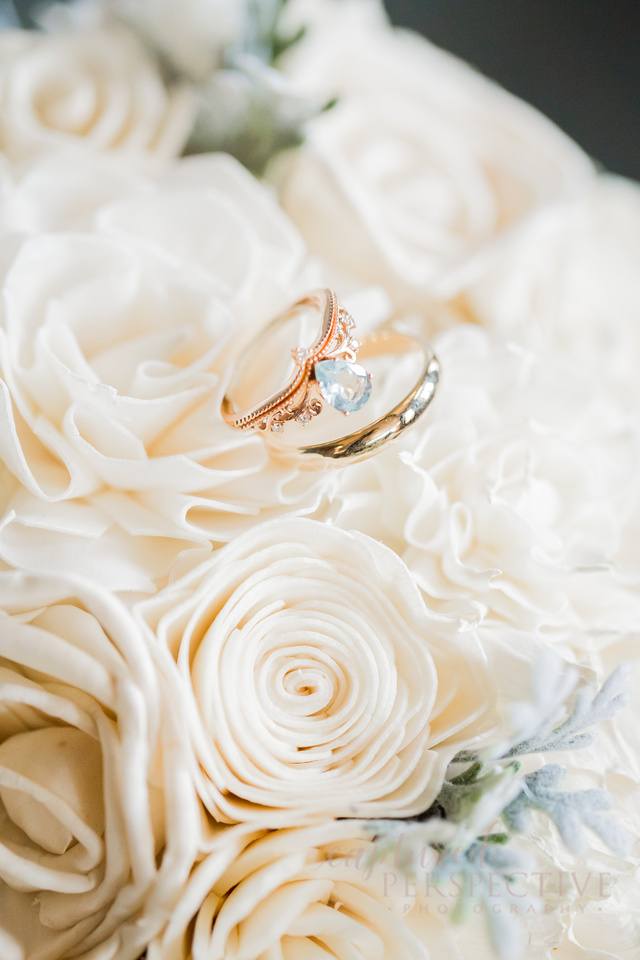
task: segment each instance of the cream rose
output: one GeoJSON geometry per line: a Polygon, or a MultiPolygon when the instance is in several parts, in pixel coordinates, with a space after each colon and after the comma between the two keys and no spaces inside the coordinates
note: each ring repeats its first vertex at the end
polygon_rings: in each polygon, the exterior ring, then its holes
{"type": "Polygon", "coordinates": [[[0,34],[0,149],[14,162],[48,151],[105,150],[150,151],[169,157],[180,153],[190,132],[194,108],[187,88],[166,89],[158,69],[132,34],[118,28],[96,28],[57,34],[13,31],[0,34]]]}
{"type": "Polygon", "coordinates": [[[401,555],[430,601],[442,614],[476,623],[487,617],[509,622],[518,629],[544,628],[549,638],[581,648],[598,636],[611,638],[636,627],[640,611],[637,586],[640,573],[636,544],[639,517],[640,441],[637,422],[625,414],[587,377],[569,363],[549,355],[536,354],[514,344],[496,343],[479,327],[461,326],[437,337],[434,345],[445,373],[429,416],[408,436],[406,444],[384,452],[370,462],[356,465],[341,477],[342,487],[328,516],[341,527],[360,530],[387,543],[401,555]]]}
{"type": "Polygon", "coordinates": [[[0,948],[2,951],[2,955],[5,960],[24,960],[24,953],[21,947],[14,939],[9,937],[0,929],[0,948]]]}
{"type": "MultiPolygon", "coordinates": [[[[250,14],[246,0],[184,0],[179,4],[169,0],[107,0],[107,9],[129,24],[154,47],[175,70],[197,82],[206,81],[214,71],[222,66],[226,49],[241,43],[250,14]]],[[[275,6],[272,0],[261,0],[260,8],[275,6]]]]}
{"type": "MultiPolygon", "coordinates": [[[[358,956],[366,960],[393,960],[397,957],[456,957],[460,960],[492,960],[497,954],[489,935],[489,913],[504,956],[541,960],[591,960],[596,950],[615,960],[634,960],[638,934],[637,853],[625,861],[604,852],[596,841],[580,863],[560,844],[556,829],[539,820],[533,833],[509,843],[527,857],[521,873],[508,882],[493,870],[483,896],[478,885],[480,864],[487,864],[485,847],[476,851],[478,870],[471,870],[465,922],[451,923],[457,895],[464,882],[457,871],[449,878],[436,876],[438,857],[431,844],[444,842],[453,848],[454,863],[461,863],[454,825],[428,822],[419,841],[400,830],[386,843],[372,845],[373,826],[363,821],[333,822],[294,829],[249,833],[246,824],[217,832],[208,842],[208,853],[192,874],[168,926],[149,946],[148,960],[220,960],[233,954],[252,960],[273,956],[305,956],[311,949],[317,958],[358,956]],[[509,923],[525,930],[526,948],[519,955],[509,923]],[[527,887],[537,900],[523,899],[527,887]]],[[[637,839],[637,725],[608,720],[599,726],[604,742],[585,750],[551,757],[570,766],[568,789],[607,788],[615,797],[615,816],[637,839]]],[[[592,664],[600,680],[623,659],[631,658],[637,674],[637,645],[631,637],[607,648],[592,664]]]]}
{"type": "Polygon", "coordinates": [[[584,198],[545,211],[532,218],[509,246],[489,251],[449,292],[467,316],[507,337],[513,337],[538,349],[542,345],[561,351],[618,396],[621,402],[640,410],[640,391],[636,360],[640,352],[640,286],[637,266],[640,259],[640,185],[613,176],[600,176],[584,198]]]}
{"type": "Polygon", "coordinates": [[[276,174],[282,205],[302,231],[310,249],[363,282],[382,282],[400,306],[422,304],[454,268],[542,205],[580,190],[592,175],[592,165],[582,151],[544,117],[450,55],[410,32],[390,29],[379,4],[365,0],[326,0],[320,3],[294,3],[295,18],[311,24],[305,40],[294,49],[283,69],[298,88],[320,97],[338,97],[338,105],[308,125],[307,143],[288,157],[276,174]]]}
{"type": "Polygon", "coordinates": [[[445,767],[462,744],[482,737],[494,724],[492,684],[473,636],[463,642],[429,614],[405,566],[390,550],[367,538],[308,520],[285,518],[255,527],[137,609],[175,657],[181,677],[181,699],[188,716],[198,763],[198,783],[203,802],[218,820],[230,821],[256,820],[278,824],[312,814],[339,816],[408,816],[427,809],[441,786],[445,767]]]}
{"type": "Polygon", "coordinates": [[[0,895],[3,934],[14,940],[31,960],[56,960],[71,957],[115,957],[134,960],[166,921],[194,862],[199,836],[199,810],[185,756],[179,714],[170,709],[170,693],[137,626],[119,602],[85,581],[0,573],[0,803],[0,895]]]}
{"type": "MultiPolygon", "coordinates": [[[[438,858],[431,844],[444,842],[453,849],[454,864],[462,863],[454,825],[428,821],[418,841],[400,829],[390,840],[374,847],[371,840],[375,826],[362,821],[334,822],[294,829],[248,833],[247,824],[218,832],[207,844],[209,852],[193,872],[167,927],[149,946],[148,960],[221,960],[235,952],[247,960],[259,960],[271,956],[303,956],[308,947],[319,958],[356,954],[364,960],[393,960],[400,955],[421,958],[454,956],[460,960],[492,960],[497,954],[489,934],[489,913],[504,956],[541,960],[592,960],[594,949],[615,960],[633,960],[638,934],[637,850],[625,860],[605,853],[596,839],[580,862],[562,846],[554,827],[539,819],[531,834],[512,839],[509,845],[526,857],[521,872],[506,884],[498,872],[489,870],[490,881],[483,894],[479,885],[479,867],[486,862],[485,847],[476,852],[478,870],[471,869],[465,922],[451,923],[458,892],[465,882],[458,871],[448,878],[435,876],[438,858]],[[518,954],[510,924],[523,930],[526,948],[518,954]],[[536,900],[523,899],[527,887],[536,900]]],[[[637,723],[620,724],[619,718],[598,725],[602,739],[589,749],[550,757],[569,766],[567,789],[607,788],[614,796],[616,818],[637,841],[637,723]]],[[[591,663],[600,679],[623,659],[631,658],[637,676],[637,643],[630,637],[609,647],[591,663]]]]}
{"type": "MultiPolygon", "coordinates": [[[[390,855],[379,852],[372,842],[372,828],[363,821],[331,822],[303,828],[263,832],[243,837],[233,827],[215,841],[214,850],[196,869],[164,934],[149,945],[148,960],[219,960],[236,954],[246,960],[264,960],[268,957],[357,957],[366,960],[394,960],[399,956],[412,960],[428,960],[439,941],[422,941],[411,932],[404,918],[419,906],[420,896],[390,855]]],[[[419,852],[424,868],[435,865],[437,855],[427,842],[419,852]]]]}
{"type": "Polygon", "coordinates": [[[115,200],[123,164],[76,164],[77,184],[63,208],[55,198],[54,185],[70,181],[67,166],[56,161],[31,168],[10,199],[12,229],[39,227],[38,218],[59,231],[7,242],[13,251],[3,285],[4,311],[0,333],[0,401],[4,426],[0,439],[0,457],[10,476],[1,488],[0,557],[13,566],[62,567],[94,576],[112,589],[150,591],[182,552],[191,549],[211,550],[211,542],[224,542],[262,516],[285,511],[312,511],[334,479],[329,472],[302,475],[297,468],[280,466],[259,437],[230,430],[220,415],[231,336],[244,336],[311,286],[301,272],[304,252],[298,237],[274,202],[238,163],[222,155],[167,166],[154,177],[122,177],[123,199],[115,200]],[[83,222],[83,232],[65,229],[64,215],[83,222]]]}

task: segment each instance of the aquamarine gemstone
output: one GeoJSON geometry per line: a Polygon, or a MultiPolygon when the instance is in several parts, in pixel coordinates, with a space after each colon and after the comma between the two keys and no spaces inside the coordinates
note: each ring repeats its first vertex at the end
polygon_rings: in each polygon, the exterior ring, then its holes
{"type": "Polygon", "coordinates": [[[314,368],[315,376],[321,393],[325,400],[337,410],[345,414],[353,413],[362,408],[371,396],[371,377],[362,366],[343,360],[324,360],[316,363],[314,368]]]}

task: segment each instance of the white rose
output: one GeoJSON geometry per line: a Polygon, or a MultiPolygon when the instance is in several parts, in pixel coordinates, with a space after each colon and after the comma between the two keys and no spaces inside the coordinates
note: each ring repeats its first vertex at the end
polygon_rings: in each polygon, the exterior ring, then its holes
{"type": "Polygon", "coordinates": [[[51,35],[17,31],[0,33],[0,149],[14,162],[46,151],[105,150],[149,151],[165,156],[178,155],[184,146],[193,121],[193,105],[187,88],[166,89],[158,70],[134,36],[121,29],[96,29],[51,35]]]}
{"type": "Polygon", "coordinates": [[[338,105],[309,125],[306,145],[289,155],[277,173],[282,204],[304,235],[310,250],[337,264],[361,281],[384,283],[399,305],[421,304],[445,276],[468,257],[545,203],[578,191],[592,175],[592,165],[583,152],[547,119],[461,62],[410,32],[390,29],[377,2],[328,0],[324,4],[302,3],[292,6],[298,20],[311,23],[306,39],[293,50],[283,69],[300,89],[327,99],[337,95],[338,105]]]}
{"type": "MultiPolygon", "coordinates": [[[[421,900],[391,856],[380,855],[371,841],[372,828],[361,821],[332,822],[313,826],[244,836],[232,827],[217,839],[213,851],[195,872],[164,934],[150,944],[148,960],[218,960],[237,955],[246,960],[264,960],[268,957],[357,957],[363,960],[428,960],[439,943],[431,939],[421,942],[403,921],[421,900]]],[[[426,866],[438,860],[434,851],[427,844],[421,852],[426,866]]]]}
{"type": "Polygon", "coordinates": [[[387,543],[401,555],[430,601],[442,614],[474,621],[493,616],[520,629],[546,628],[547,636],[580,648],[597,636],[610,638],[637,626],[640,610],[637,586],[640,575],[637,546],[640,481],[640,439],[637,424],[594,386],[593,380],[565,361],[513,345],[495,344],[480,327],[461,326],[438,336],[434,345],[444,374],[430,413],[399,446],[349,470],[340,478],[342,486],[329,516],[342,527],[361,530],[387,543]]]}
{"type": "Polygon", "coordinates": [[[19,201],[12,207],[13,229],[29,222],[40,203],[41,217],[55,227],[65,215],[93,224],[92,230],[39,234],[18,244],[3,281],[4,313],[0,330],[0,401],[4,427],[0,436],[0,457],[8,473],[1,487],[0,556],[12,566],[64,568],[86,572],[113,589],[151,591],[179,554],[188,549],[211,550],[211,541],[223,543],[262,514],[316,509],[323,489],[334,482],[330,471],[316,474],[277,464],[260,437],[231,430],[221,419],[220,404],[229,361],[222,354],[232,334],[242,334],[287,305],[310,285],[299,276],[303,252],[298,236],[272,200],[241,166],[223,155],[178,163],[136,185],[123,178],[125,198],[114,200],[119,177],[103,180],[107,161],[76,167],[79,183],[64,206],[51,199],[66,165],[53,162],[28,170],[19,201]],[[105,198],[113,200],[92,213],[92,204],[105,198]]]}
{"type": "MultiPolygon", "coordinates": [[[[96,219],[101,210],[128,197],[145,196],[155,193],[171,168],[162,160],[150,154],[131,155],[114,152],[109,153],[62,155],[54,152],[16,166],[7,165],[1,170],[0,197],[0,236],[7,244],[7,249],[16,242],[15,235],[35,234],[55,232],[90,232],[97,228],[96,219]]],[[[3,275],[10,263],[8,255],[3,261],[3,275]]],[[[176,169],[183,168],[181,161],[176,169]]]]}
{"type": "Polygon", "coordinates": [[[534,346],[545,345],[559,349],[618,395],[621,401],[640,409],[640,389],[636,361],[640,351],[640,281],[637,274],[640,257],[640,185],[612,176],[600,176],[586,197],[548,210],[531,219],[508,247],[492,250],[449,290],[469,315],[482,324],[534,346]]]}
{"type": "Polygon", "coordinates": [[[358,816],[408,816],[427,809],[440,788],[446,766],[462,744],[479,738],[495,725],[492,707],[494,692],[474,637],[459,641],[454,630],[431,618],[406,568],[393,553],[371,539],[303,519],[287,518],[256,526],[138,609],[177,661],[198,764],[199,791],[206,806],[219,820],[278,824],[309,815],[358,816]]]}
{"type": "Polygon", "coordinates": [[[24,960],[24,952],[18,943],[12,938],[7,935],[4,931],[0,930],[0,947],[4,960],[24,960]]]}
{"type": "Polygon", "coordinates": [[[204,81],[222,65],[226,49],[240,42],[243,36],[248,15],[248,0],[182,0],[178,5],[172,0],[107,0],[108,9],[137,30],[162,56],[174,69],[197,82],[204,81]]]}
{"type": "Polygon", "coordinates": [[[149,939],[162,928],[192,867],[199,839],[200,817],[192,780],[187,769],[179,716],[170,710],[170,694],[135,623],[123,607],[109,595],[84,581],[1,573],[0,578],[0,810],[0,895],[3,935],[19,944],[30,960],[95,957],[137,958],[149,939]]]}
{"type": "MultiPolygon", "coordinates": [[[[560,843],[556,828],[538,819],[532,832],[508,844],[526,854],[530,865],[513,885],[491,871],[487,899],[482,901],[476,871],[472,871],[464,923],[450,923],[462,879],[457,873],[443,883],[433,873],[438,858],[429,844],[439,841],[454,845],[457,837],[429,834],[443,825],[426,822],[424,840],[413,848],[401,828],[389,844],[371,848],[372,826],[363,821],[336,822],[295,829],[249,834],[245,825],[218,833],[210,842],[210,852],[195,869],[166,929],[149,945],[148,960],[221,960],[235,950],[247,960],[276,955],[304,956],[311,939],[318,956],[349,956],[354,949],[363,960],[394,960],[398,956],[492,960],[497,954],[489,936],[489,911],[505,956],[518,956],[507,926],[509,921],[525,930],[526,948],[521,957],[532,960],[595,960],[595,950],[614,960],[634,960],[638,939],[637,850],[624,861],[605,852],[596,839],[580,862],[560,843]],[[538,900],[531,901],[521,898],[526,885],[538,900]]],[[[613,815],[637,841],[638,724],[619,717],[598,725],[602,740],[588,749],[548,758],[569,765],[568,789],[607,788],[615,798],[613,815]]],[[[632,658],[637,677],[638,658],[636,637],[606,648],[599,673],[601,679],[624,658],[632,658]]]]}

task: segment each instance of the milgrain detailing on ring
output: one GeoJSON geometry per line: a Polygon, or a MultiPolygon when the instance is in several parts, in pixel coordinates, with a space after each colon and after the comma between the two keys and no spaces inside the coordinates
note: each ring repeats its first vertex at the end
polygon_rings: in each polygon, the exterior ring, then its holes
{"type": "Polygon", "coordinates": [[[294,373],[282,389],[248,409],[237,409],[232,401],[233,389],[229,389],[222,402],[222,415],[229,426],[239,430],[256,429],[275,434],[283,433],[286,422],[293,420],[305,426],[323,410],[321,397],[344,415],[359,410],[369,399],[371,392],[371,375],[355,361],[359,349],[363,357],[386,357],[399,353],[422,357],[422,370],[414,386],[404,398],[383,416],[350,434],[328,442],[279,450],[280,456],[294,456],[302,466],[341,465],[365,459],[374,455],[418,420],[433,400],[439,380],[439,363],[431,349],[418,338],[392,328],[382,329],[370,334],[359,345],[352,335],[354,321],[329,289],[312,292],[281,314],[257,336],[242,357],[235,376],[241,385],[249,379],[245,364],[253,358],[259,370],[264,346],[280,327],[295,318],[302,310],[313,308],[321,313],[321,332],[311,347],[296,347],[290,351],[295,364],[294,373]]]}
{"type": "Polygon", "coordinates": [[[318,393],[328,402],[342,413],[347,414],[361,408],[371,394],[371,377],[365,370],[355,363],[359,344],[353,337],[354,320],[338,300],[333,291],[327,289],[314,291],[298,301],[284,314],[277,318],[274,324],[281,325],[306,307],[318,307],[323,315],[320,335],[310,348],[296,347],[290,351],[296,367],[294,373],[282,390],[246,411],[234,412],[227,397],[223,401],[223,415],[228,424],[238,429],[258,429],[281,433],[286,423],[293,420],[305,426],[322,411],[323,405],[318,393]]]}

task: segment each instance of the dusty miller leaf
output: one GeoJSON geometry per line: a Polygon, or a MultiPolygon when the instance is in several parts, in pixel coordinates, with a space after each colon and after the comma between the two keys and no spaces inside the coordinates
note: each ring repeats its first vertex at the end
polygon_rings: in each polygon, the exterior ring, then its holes
{"type": "MultiPolygon", "coordinates": [[[[474,815],[482,803],[486,809],[491,804],[486,802],[488,798],[496,798],[495,814],[498,815],[512,795],[519,790],[518,784],[513,781],[520,768],[520,762],[514,761],[505,766],[478,762],[473,764],[465,771],[458,776],[444,782],[436,801],[436,807],[440,809],[448,820],[458,823],[479,819],[474,815]]],[[[487,822],[491,817],[488,813],[484,818],[487,822]]],[[[478,828],[482,829],[482,824],[478,823],[478,828]]]]}
{"type": "Polygon", "coordinates": [[[599,815],[601,811],[610,809],[613,805],[611,796],[604,790],[595,789],[567,792],[560,789],[558,784],[566,777],[566,768],[558,764],[550,764],[523,777],[521,793],[507,805],[502,814],[505,824],[514,831],[527,832],[532,824],[531,812],[537,810],[549,817],[555,824],[565,845],[576,854],[583,854],[588,846],[585,831],[585,826],[597,834],[616,856],[625,856],[629,848],[629,839],[625,831],[615,822],[599,815]]]}
{"type": "MultiPolygon", "coordinates": [[[[513,901],[512,883],[516,874],[523,874],[533,869],[532,857],[486,841],[472,844],[461,856],[457,851],[445,852],[438,863],[430,873],[430,882],[433,887],[443,889],[449,885],[458,892],[451,918],[453,923],[459,924],[464,922],[470,910],[478,904],[482,905],[482,912],[487,922],[489,935],[496,954],[502,960],[513,960],[522,954],[523,942],[523,933],[520,923],[510,912],[513,901]]],[[[539,901],[527,894],[518,893],[519,910],[538,909],[539,901]]]]}
{"type": "Polygon", "coordinates": [[[583,732],[585,728],[594,726],[603,720],[613,716],[626,706],[629,701],[629,693],[622,689],[629,683],[630,669],[626,662],[616,668],[603,684],[599,692],[594,696],[590,687],[586,686],[579,688],[576,693],[567,719],[551,730],[545,729],[545,724],[532,736],[513,746],[505,756],[509,758],[532,753],[579,749],[590,745],[597,737],[596,731],[583,732]]]}

